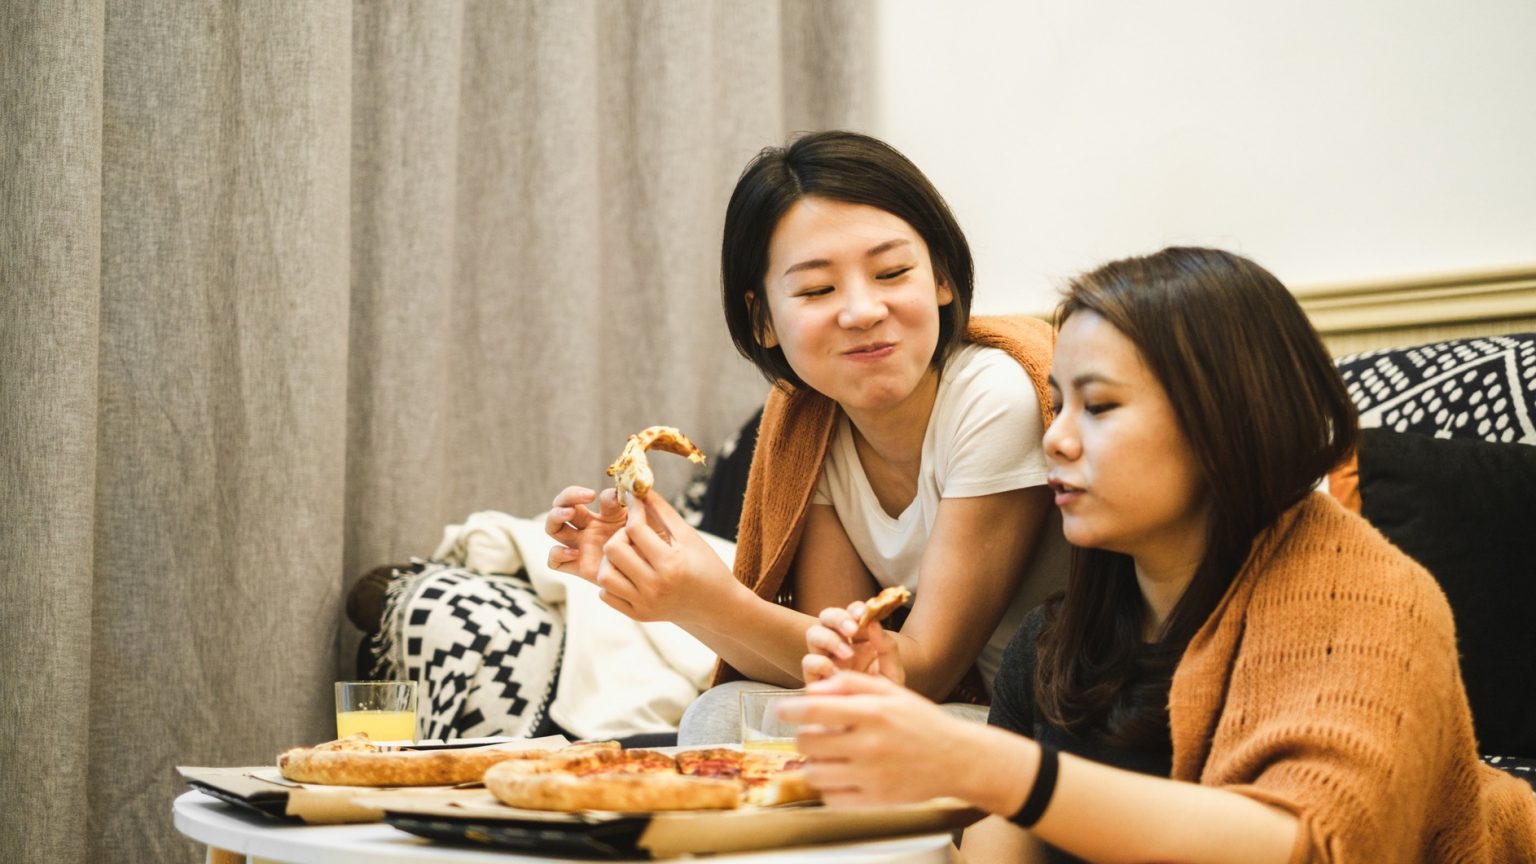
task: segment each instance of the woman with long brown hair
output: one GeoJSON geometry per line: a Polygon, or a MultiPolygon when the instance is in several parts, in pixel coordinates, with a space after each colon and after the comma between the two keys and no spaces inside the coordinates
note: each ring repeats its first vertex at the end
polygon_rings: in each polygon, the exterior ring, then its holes
{"type": "MultiPolygon", "coordinates": [[[[830,652],[812,652],[804,662],[812,694],[781,713],[806,725],[798,742],[829,802],[866,803],[958,795],[995,814],[966,832],[967,860],[1392,861],[1536,861],[1536,799],[1527,785],[1478,763],[1449,607],[1430,574],[1313,486],[1354,444],[1358,428],[1352,404],[1313,328],[1284,285],[1252,261],[1217,250],[1176,248],[1108,264],[1071,282],[1057,313],[1059,336],[1050,379],[1057,414],[1043,438],[1052,485],[1074,553],[1067,591],[1029,617],[1004,656],[987,731],[960,727],[888,680],[841,670],[830,652]]],[[[900,653],[875,626],[843,637],[876,643],[885,677],[900,680],[900,653]]],[[[834,628],[821,625],[808,644],[824,642],[834,628]]]]}

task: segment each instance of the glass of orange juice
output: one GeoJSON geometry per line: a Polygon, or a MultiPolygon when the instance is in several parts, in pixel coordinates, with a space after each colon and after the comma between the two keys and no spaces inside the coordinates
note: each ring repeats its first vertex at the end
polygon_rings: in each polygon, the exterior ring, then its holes
{"type": "Polygon", "coordinates": [[[796,751],[794,737],[797,725],[779,719],[776,712],[777,704],[782,700],[805,695],[805,690],[772,689],[743,691],[740,696],[742,746],[744,750],[765,750],[796,751]]]}
{"type": "Polygon", "coordinates": [[[415,681],[347,681],[335,683],[335,691],[338,738],[344,738],[362,731],[373,741],[414,741],[416,737],[417,703],[417,686],[415,681]]]}

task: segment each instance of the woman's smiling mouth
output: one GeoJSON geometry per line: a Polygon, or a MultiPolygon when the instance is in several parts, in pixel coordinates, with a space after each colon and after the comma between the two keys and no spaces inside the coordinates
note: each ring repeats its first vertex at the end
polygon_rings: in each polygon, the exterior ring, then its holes
{"type": "Polygon", "coordinates": [[[844,352],[845,357],[855,360],[871,360],[882,359],[890,355],[895,349],[894,343],[884,342],[875,342],[861,345],[844,352]]]}

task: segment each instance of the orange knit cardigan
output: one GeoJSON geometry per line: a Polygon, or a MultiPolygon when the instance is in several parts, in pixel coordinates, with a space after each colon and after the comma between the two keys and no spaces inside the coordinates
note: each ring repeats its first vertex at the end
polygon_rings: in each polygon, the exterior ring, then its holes
{"type": "Polygon", "coordinates": [[[1478,762],[1472,722],[1458,666],[1453,618],[1434,578],[1363,520],[1326,496],[1314,493],[1287,512],[1257,540],[1247,562],[1213,613],[1191,641],[1173,677],[1170,699],[1174,778],[1233,790],[1297,814],[1302,824],[1292,862],[1536,862],[1536,796],[1527,784],[1478,762]]]}
{"type": "MultiPolygon", "coordinates": [[[[815,391],[779,386],[770,393],[761,419],[740,521],[734,567],[736,578],[763,598],[786,602],[793,592],[787,577],[839,412],[836,403],[815,391]]],[[[1044,425],[1049,425],[1051,400],[1047,381],[1055,338],[1054,330],[1041,320],[1026,316],[972,318],[966,341],[1000,349],[1012,356],[1027,372],[1036,390],[1044,425]]],[[[741,674],[724,662],[717,665],[713,684],[741,678],[741,674]]]]}

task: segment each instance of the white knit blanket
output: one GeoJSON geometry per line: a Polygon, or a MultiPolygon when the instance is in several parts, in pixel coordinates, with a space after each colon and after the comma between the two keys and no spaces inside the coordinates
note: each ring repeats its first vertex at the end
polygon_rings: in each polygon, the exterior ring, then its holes
{"type": "MultiPolygon", "coordinates": [[[[664,622],[635,622],[602,602],[594,585],[547,567],[548,552],[555,542],[543,532],[542,520],[522,519],[491,510],[472,514],[462,525],[448,525],[432,559],[464,566],[481,573],[514,573],[525,568],[538,599],[562,617],[565,629],[564,654],[549,716],[564,729],[586,739],[675,730],[686,707],[707,687],[716,659],[712,651],[676,625],[664,622]]],[[[703,534],[729,566],[734,556],[735,544],[703,534]]]]}

